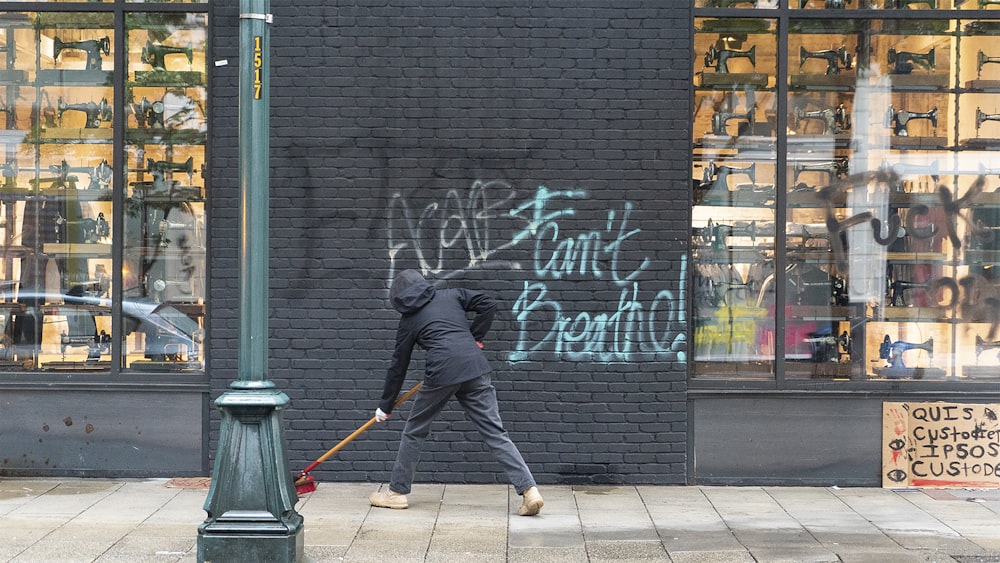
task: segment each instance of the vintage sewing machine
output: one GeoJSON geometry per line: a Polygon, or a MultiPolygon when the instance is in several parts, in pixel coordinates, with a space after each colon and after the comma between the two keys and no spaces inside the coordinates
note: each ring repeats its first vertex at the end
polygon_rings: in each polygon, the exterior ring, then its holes
{"type": "Polygon", "coordinates": [[[158,278],[156,279],[147,279],[145,285],[147,289],[147,293],[151,296],[155,302],[160,303],[164,301],[163,296],[168,287],[173,287],[182,295],[194,295],[194,282],[193,278],[185,281],[170,281],[158,278]]]}
{"type": "Polygon", "coordinates": [[[838,276],[831,275],[818,269],[818,272],[822,272],[822,277],[816,276],[812,277],[801,275],[788,275],[787,284],[789,294],[789,302],[797,305],[840,306],[849,304],[849,299],[846,280],[838,276]]]}
{"type": "Polygon", "coordinates": [[[87,347],[87,353],[86,363],[99,361],[102,354],[110,353],[111,337],[103,330],[99,333],[89,334],[85,332],[74,332],[73,328],[78,328],[82,325],[87,326],[86,320],[77,320],[77,317],[86,315],[90,317],[90,324],[94,323],[91,313],[83,311],[67,312],[67,319],[72,331],[60,333],[60,347],[63,361],[65,359],[66,349],[70,347],[87,347]]]}
{"type": "Polygon", "coordinates": [[[55,37],[53,41],[53,58],[58,59],[63,50],[80,50],[85,52],[87,57],[86,64],[86,70],[101,70],[103,60],[103,56],[110,56],[110,41],[109,37],[104,37],[100,39],[66,42],[62,41],[59,37],[55,37]]]}
{"type": "Polygon", "coordinates": [[[10,159],[4,163],[0,163],[0,174],[4,179],[3,187],[10,189],[16,188],[18,171],[18,167],[16,159],[10,159]]]}
{"type": "Polygon", "coordinates": [[[66,330],[61,332],[59,342],[63,362],[66,363],[66,352],[68,348],[83,347],[87,349],[86,361],[79,364],[71,362],[61,367],[69,368],[74,367],[83,368],[83,363],[93,367],[100,362],[101,355],[109,353],[112,340],[105,330],[98,331],[95,316],[111,312],[96,306],[97,302],[89,297],[85,284],[77,284],[67,291],[59,305],[52,305],[50,314],[65,318],[66,330]]]}
{"type": "Polygon", "coordinates": [[[912,5],[917,4],[927,4],[929,9],[937,9],[937,4],[936,0],[887,0],[885,7],[887,9],[901,9],[908,8],[912,5]]]}
{"type": "Polygon", "coordinates": [[[15,125],[16,117],[16,109],[14,105],[5,103],[0,103],[0,112],[4,113],[4,114],[7,119],[8,124],[15,125]]]}
{"type": "Polygon", "coordinates": [[[935,48],[931,48],[927,53],[918,53],[906,51],[898,51],[894,48],[890,48],[888,52],[888,63],[893,74],[909,74],[918,66],[926,70],[933,70],[935,67],[935,48]]]}
{"type": "Polygon", "coordinates": [[[749,177],[751,182],[755,182],[756,172],[756,163],[752,163],[743,168],[738,168],[726,165],[718,165],[713,161],[703,170],[702,179],[699,189],[705,192],[711,191],[717,193],[729,192],[728,181],[729,175],[734,173],[745,174],[749,177]]]}
{"type": "Polygon", "coordinates": [[[987,341],[977,334],[975,341],[975,352],[977,365],[981,355],[984,351],[1000,348],[1000,341],[987,341]]]}
{"type": "Polygon", "coordinates": [[[775,225],[771,222],[760,222],[753,220],[748,222],[743,221],[739,221],[735,223],[733,232],[734,236],[741,236],[750,238],[754,242],[760,237],[773,237],[775,234],[775,225]]]}
{"type": "Polygon", "coordinates": [[[826,75],[832,75],[839,74],[841,69],[848,70],[852,68],[853,62],[853,57],[843,46],[835,50],[831,49],[816,51],[809,51],[800,46],[800,70],[806,61],[811,58],[826,60],[827,64],[826,75]]]}
{"type": "Polygon", "coordinates": [[[724,251],[727,247],[727,238],[733,234],[734,228],[732,225],[723,223],[716,223],[710,218],[706,227],[699,227],[693,228],[692,233],[701,244],[698,246],[703,246],[708,247],[715,251],[724,251]]]}
{"type": "Polygon", "coordinates": [[[185,200],[198,199],[201,195],[200,187],[192,186],[182,186],[179,181],[166,178],[167,173],[181,172],[187,174],[189,185],[193,180],[194,168],[192,156],[185,161],[180,163],[169,161],[157,161],[151,158],[147,159],[147,166],[146,171],[152,175],[153,181],[133,182],[133,197],[140,199],[151,196],[158,197],[166,197],[170,199],[185,200]]]}
{"type": "Polygon", "coordinates": [[[926,164],[917,164],[906,162],[897,162],[891,165],[884,159],[880,169],[890,171],[897,176],[896,180],[891,184],[896,191],[903,191],[902,177],[907,176],[930,176],[932,180],[936,183],[940,181],[940,163],[936,160],[926,164]]]}
{"type": "Polygon", "coordinates": [[[740,113],[728,111],[720,111],[715,113],[712,117],[712,127],[711,134],[723,136],[728,136],[727,127],[728,122],[733,119],[743,119],[747,121],[751,129],[754,126],[756,105],[754,104],[749,107],[744,113],[740,113]]]}
{"type": "Polygon", "coordinates": [[[798,130],[803,120],[821,120],[824,124],[824,134],[830,135],[842,133],[851,128],[851,119],[844,105],[840,104],[837,108],[828,108],[820,110],[810,111],[803,110],[802,108],[796,107],[794,111],[794,115],[793,128],[798,130]]]}
{"type": "Polygon", "coordinates": [[[933,337],[922,343],[913,343],[902,341],[892,341],[889,335],[885,335],[882,343],[879,348],[879,358],[887,360],[888,368],[907,368],[902,357],[903,353],[912,350],[923,350],[933,357],[933,337]]]}
{"type": "Polygon", "coordinates": [[[730,73],[728,63],[731,58],[746,58],[750,61],[751,65],[755,66],[755,60],[756,56],[755,51],[756,46],[751,46],[747,51],[741,51],[724,48],[719,48],[712,44],[709,48],[704,58],[706,68],[715,68],[717,73],[730,73]]]}
{"type": "Polygon", "coordinates": [[[55,242],[60,243],[68,242],[75,243],[97,243],[105,239],[110,236],[110,226],[101,211],[96,219],[86,218],[75,221],[70,221],[66,219],[59,214],[54,218],[55,238],[55,242]],[[79,229],[73,238],[68,236],[68,229],[73,228],[79,229]],[[76,240],[67,240],[71,238],[76,240]]]}
{"type": "MultiPolygon", "coordinates": [[[[847,4],[851,4],[854,0],[825,0],[824,5],[825,9],[845,9],[847,4]]],[[[810,0],[800,0],[799,4],[800,4],[799,8],[804,9],[808,4],[810,0]]]]}
{"type": "Polygon", "coordinates": [[[910,121],[917,119],[927,119],[931,121],[933,127],[937,127],[938,121],[938,109],[935,105],[930,111],[921,113],[895,109],[891,104],[885,116],[885,125],[893,127],[893,133],[897,136],[904,137],[909,136],[907,127],[910,121]]]}
{"type": "Polygon", "coordinates": [[[86,119],[85,128],[99,128],[103,122],[111,122],[112,116],[112,109],[106,99],[102,99],[99,103],[91,102],[76,104],[67,104],[63,102],[62,98],[59,98],[57,104],[58,114],[60,121],[66,111],[80,111],[86,113],[86,119]]]}
{"type": "Polygon", "coordinates": [[[982,68],[987,64],[1000,63],[1000,57],[995,57],[986,55],[982,50],[979,50],[977,54],[977,78],[981,78],[982,68]]]}
{"type": "Polygon", "coordinates": [[[931,291],[932,283],[921,283],[904,280],[894,280],[889,283],[889,298],[890,306],[895,307],[906,307],[905,292],[921,289],[927,291],[931,291]]]}
{"type": "Polygon", "coordinates": [[[154,174],[158,173],[172,172],[170,173],[179,172],[186,173],[191,181],[194,173],[193,162],[193,157],[189,157],[186,161],[180,163],[169,161],[157,161],[153,159],[147,159],[147,170],[154,174]]]}
{"type": "Polygon", "coordinates": [[[808,332],[804,341],[810,344],[812,355],[811,360],[818,363],[823,362],[841,362],[844,356],[851,356],[851,340],[848,332],[844,331],[841,335],[837,336],[828,329],[820,331],[808,332]]]}
{"type": "Polygon", "coordinates": [[[977,107],[976,112],[976,126],[977,134],[982,124],[986,121],[1000,121],[1000,114],[986,114],[980,110],[982,109],[977,107]]]}
{"type": "Polygon", "coordinates": [[[151,102],[144,96],[139,103],[131,104],[131,108],[137,122],[138,127],[144,129],[148,127],[164,126],[164,103],[161,101],[151,102]]]}
{"type": "Polygon", "coordinates": [[[109,189],[113,174],[113,170],[106,159],[94,167],[75,167],[69,166],[66,160],[62,160],[60,164],[56,165],[50,165],[49,170],[59,178],[59,185],[66,189],[76,189],[76,184],[78,177],[71,175],[77,173],[83,173],[88,175],[90,179],[88,184],[87,189],[103,190],[109,189]]]}
{"type": "Polygon", "coordinates": [[[165,58],[169,55],[184,55],[190,65],[193,61],[193,52],[191,47],[180,47],[164,45],[148,41],[141,52],[141,59],[143,63],[148,64],[157,70],[166,70],[165,65],[165,58]]]}
{"type": "Polygon", "coordinates": [[[157,226],[158,230],[159,246],[163,248],[169,247],[172,241],[168,236],[168,232],[173,229],[182,229],[186,231],[193,231],[198,227],[195,221],[187,222],[174,222],[164,219],[159,221],[157,226]]]}
{"type": "Polygon", "coordinates": [[[794,223],[789,225],[786,233],[787,239],[796,239],[801,241],[801,246],[796,246],[803,249],[808,247],[815,248],[815,246],[808,244],[812,241],[823,241],[830,242],[833,236],[824,224],[804,224],[794,223]]]}
{"type": "Polygon", "coordinates": [[[831,161],[807,164],[796,162],[793,166],[793,183],[797,183],[801,172],[820,172],[828,175],[830,183],[837,179],[848,177],[849,169],[849,162],[847,157],[841,157],[831,161]]]}

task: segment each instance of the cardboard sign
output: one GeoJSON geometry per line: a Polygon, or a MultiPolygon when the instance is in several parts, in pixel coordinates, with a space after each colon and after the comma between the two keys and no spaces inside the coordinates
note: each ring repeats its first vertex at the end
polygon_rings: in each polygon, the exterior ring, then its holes
{"type": "Polygon", "coordinates": [[[967,488],[1000,488],[1000,404],[918,403],[903,403],[887,402],[883,404],[882,467],[882,487],[967,488]]]}

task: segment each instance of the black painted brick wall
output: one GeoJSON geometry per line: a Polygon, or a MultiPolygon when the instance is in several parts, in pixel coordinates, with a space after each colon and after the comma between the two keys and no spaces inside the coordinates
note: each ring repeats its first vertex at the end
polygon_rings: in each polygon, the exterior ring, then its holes
{"type": "MultiPolygon", "coordinates": [[[[292,399],[283,419],[292,470],[301,469],[372,416],[390,357],[396,318],[387,301],[388,282],[399,269],[418,268],[445,285],[477,288],[496,294],[501,308],[487,343],[504,422],[540,483],[684,483],[687,432],[684,291],[689,171],[690,10],[661,1],[527,0],[365,0],[330,2],[274,0],[271,57],[270,377],[292,399]]],[[[230,3],[213,4],[213,59],[230,62],[215,69],[213,81],[210,361],[214,398],[236,377],[238,325],[237,145],[238,9],[230,3]]],[[[425,449],[417,482],[504,482],[504,476],[456,404],[443,412],[425,449]]],[[[389,423],[375,427],[313,472],[320,481],[387,481],[407,406],[400,407],[389,423]]],[[[419,380],[423,358],[416,354],[406,388],[419,380]]],[[[219,424],[215,413],[210,450],[214,452],[219,424]]]]}

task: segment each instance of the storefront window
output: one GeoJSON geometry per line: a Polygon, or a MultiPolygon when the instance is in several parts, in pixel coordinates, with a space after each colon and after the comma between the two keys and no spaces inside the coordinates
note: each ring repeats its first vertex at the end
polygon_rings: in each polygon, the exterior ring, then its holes
{"type": "MultiPolygon", "coordinates": [[[[791,0],[764,35],[749,34],[763,80],[748,73],[728,83],[695,59],[693,256],[694,290],[693,379],[775,380],[779,385],[824,385],[1000,381],[998,287],[992,270],[1000,260],[994,234],[1000,229],[1000,171],[992,163],[1000,138],[1000,100],[1000,51],[994,53],[1000,22],[980,19],[948,19],[937,12],[960,7],[926,2],[842,3],[791,0]],[[742,170],[742,179],[721,184],[703,170],[742,170]],[[859,7],[886,9],[878,18],[842,18],[859,7]],[[780,52],[788,54],[775,73],[759,64],[780,52]],[[723,299],[720,290],[741,283],[744,294],[723,299]],[[725,120],[742,121],[740,128],[705,127],[725,120]],[[767,363],[769,354],[773,372],[753,372],[750,367],[767,363]],[[721,332],[727,318],[745,331],[721,332]],[[727,100],[749,93],[755,98],[739,105],[727,100]],[[750,116],[749,108],[773,112],[750,116]],[[721,255],[729,259],[723,268],[716,265],[721,255]],[[761,177],[760,170],[784,170],[761,177]],[[726,349],[724,357],[707,351],[726,349]],[[757,315],[759,321],[739,323],[757,315]]],[[[725,40],[716,26],[760,26],[758,19],[704,17],[694,20],[696,52],[725,40]]],[[[729,57],[746,57],[751,44],[730,51],[729,57]]]]}
{"type": "Polygon", "coordinates": [[[734,376],[744,378],[774,378],[774,299],[770,287],[774,282],[773,260],[775,231],[776,137],[776,21],[763,19],[705,19],[696,20],[695,50],[696,54],[694,141],[693,273],[694,324],[692,371],[697,376],[734,376]]]}
{"type": "Polygon", "coordinates": [[[0,134],[2,182],[0,189],[0,232],[3,238],[0,289],[0,371],[96,372],[119,373],[122,369],[161,372],[203,372],[204,256],[206,115],[205,14],[146,14],[107,12],[0,12],[0,63],[0,94],[5,127],[0,134]]]}

